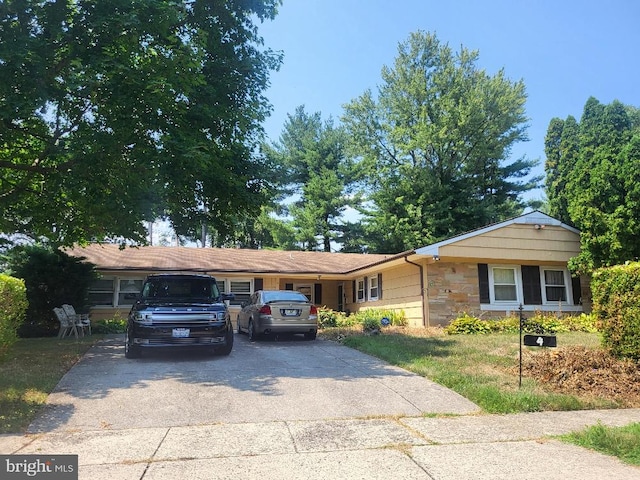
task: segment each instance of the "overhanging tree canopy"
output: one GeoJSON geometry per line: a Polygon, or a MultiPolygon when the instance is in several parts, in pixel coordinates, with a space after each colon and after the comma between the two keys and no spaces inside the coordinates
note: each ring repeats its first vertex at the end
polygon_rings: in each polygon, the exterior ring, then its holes
{"type": "Polygon", "coordinates": [[[271,108],[262,93],[267,85],[269,71],[279,66],[280,56],[262,48],[254,21],[274,18],[279,0],[201,0],[179,1],[131,0],[42,2],[25,0],[0,2],[0,203],[2,210],[0,233],[22,233],[64,244],[114,237],[144,241],[146,232],[141,221],[167,215],[178,233],[193,235],[204,221],[223,231],[238,212],[260,209],[266,185],[261,174],[264,164],[252,155],[261,139],[261,124],[271,108]]]}

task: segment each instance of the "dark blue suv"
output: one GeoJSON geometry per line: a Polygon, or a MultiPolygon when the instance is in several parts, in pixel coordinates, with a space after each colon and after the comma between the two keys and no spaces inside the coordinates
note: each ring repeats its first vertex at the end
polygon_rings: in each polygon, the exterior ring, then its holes
{"type": "Polygon", "coordinates": [[[183,274],[162,274],[148,276],[143,285],[142,292],[135,297],[135,302],[129,314],[125,345],[125,357],[130,358],[139,357],[143,349],[170,347],[206,348],[223,355],[227,355],[232,351],[234,337],[232,324],[225,300],[232,300],[234,295],[225,295],[220,292],[215,278],[207,275],[183,274]]]}

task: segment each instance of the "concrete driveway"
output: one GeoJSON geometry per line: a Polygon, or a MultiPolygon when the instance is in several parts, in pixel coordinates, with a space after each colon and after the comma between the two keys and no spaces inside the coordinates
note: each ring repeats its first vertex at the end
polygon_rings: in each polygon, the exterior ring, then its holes
{"type": "Polygon", "coordinates": [[[407,479],[444,480],[485,479],[534,480],[538,479],[623,480],[640,479],[640,470],[605,456],[547,438],[595,424],[623,425],[640,420],[640,410],[535,413],[503,416],[477,414],[478,407],[456,394],[432,382],[338,344],[321,340],[309,342],[299,339],[250,343],[245,336],[236,336],[235,348],[229,357],[212,357],[201,354],[155,353],[138,360],[125,360],[121,338],[97,344],[61,381],[49,398],[47,408],[32,424],[27,435],[0,435],[0,454],[78,455],[80,479],[94,480],[231,479],[407,479]]]}
{"type": "Polygon", "coordinates": [[[281,420],[307,420],[323,418],[346,418],[391,415],[415,416],[424,413],[466,414],[479,410],[477,406],[460,396],[426,379],[335,343],[321,340],[307,342],[300,336],[294,336],[278,341],[268,340],[250,343],[245,335],[236,335],[234,349],[229,356],[212,356],[204,352],[155,351],[134,360],[125,360],[121,341],[112,341],[96,346],[62,380],[49,398],[47,410],[29,427],[31,433],[83,429],[87,430],[182,426],[221,423],[270,422],[281,420]]]}

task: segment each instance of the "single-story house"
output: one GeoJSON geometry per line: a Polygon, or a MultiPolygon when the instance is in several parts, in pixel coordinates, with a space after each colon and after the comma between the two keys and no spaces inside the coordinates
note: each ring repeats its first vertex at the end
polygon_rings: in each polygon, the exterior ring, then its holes
{"type": "Polygon", "coordinates": [[[175,272],[199,272],[215,276],[224,292],[235,294],[230,309],[234,321],[242,303],[258,289],[295,289],[303,292],[315,303],[338,311],[353,312],[369,308],[403,309],[411,327],[445,325],[463,312],[488,317],[517,313],[521,304],[525,312],[544,311],[563,313],[589,311],[589,287],[585,279],[572,278],[567,268],[567,261],[578,254],[580,246],[579,231],[539,211],[533,211],[509,220],[491,225],[430,245],[396,254],[362,254],[289,251],[151,246],[119,248],[116,244],[96,244],[70,249],[69,253],[96,265],[102,277],[92,285],[90,292],[91,314],[94,319],[126,316],[132,302],[126,295],[139,291],[147,274],[175,272]]]}

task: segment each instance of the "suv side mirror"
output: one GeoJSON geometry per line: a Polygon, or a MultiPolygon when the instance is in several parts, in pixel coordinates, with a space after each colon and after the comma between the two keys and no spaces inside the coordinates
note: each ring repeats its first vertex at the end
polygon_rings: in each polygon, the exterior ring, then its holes
{"type": "Polygon", "coordinates": [[[225,293],[226,294],[221,294],[221,297],[222,301],[228,301],[233,300],[235,299],[235,295],[232,293],[227,294],[225,293]]]}

